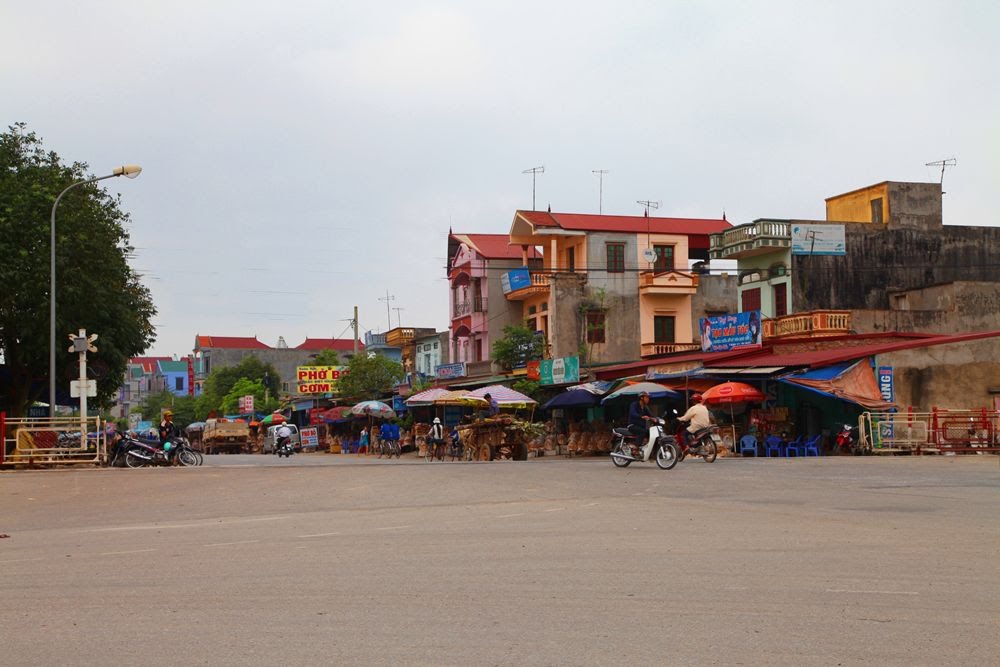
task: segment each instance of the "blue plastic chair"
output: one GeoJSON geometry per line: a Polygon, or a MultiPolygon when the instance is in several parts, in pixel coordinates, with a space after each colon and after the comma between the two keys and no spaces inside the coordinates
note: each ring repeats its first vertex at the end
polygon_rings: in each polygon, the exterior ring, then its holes
{"type": "Polygon", "coordinates": [[[765,457],[771,457],[772,450],[776,456],[782,456],[782,450],[783,442],[780,436],[774,435],[770,435],[765,440],[765,457]]]}
{"type": "Polygon", "coordinates": [[[805,455],[804,444],[804,440],[805,436],[801,435],[785,444],[785,454],[786,458],[791,456],[794,452],[795,457],[801,457],[805,455]]]}
{"type": "Polygon", "coordinates": [[[807,440],[801,447],[804,455],[809,456],[811,451],[813,456],[820,456],[819,445],[822,435],[819,434],[807,440]]]}
{"type": "Polygon", "coordinates": [[[740,452],[741,456],[745,456],[747,452],[752,452],[753,456],[755,457],[759,456],[758,441],[756,437],[750,434],[747,434],[742,437],[739,442],[740,452]]]}

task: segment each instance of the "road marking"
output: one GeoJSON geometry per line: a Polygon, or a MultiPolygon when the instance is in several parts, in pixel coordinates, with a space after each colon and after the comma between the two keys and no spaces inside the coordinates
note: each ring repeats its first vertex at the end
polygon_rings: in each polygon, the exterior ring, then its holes
{"type": "Polygon", "coordinates": [[[318,537],[333,536],[340,535],[340,532],[331,532],[329,533],[312,534],[306,535],[301,535],[297,538],[313,538],[318,537]]]}
{"type": "Polygon", "coordinates": [[[597,502],[592,502],[594,503],[589,503],[582,506],[584,507],[590,507],[599,505],[599,503],[597,502]]]}
{"type": "Polygon", "coordinates": [[[412,525],[404,525],[402,526],[397,526],[381,527],[375,529],[377,530],[392,530],[403,529],[412,527],[412,525]]]}
{"type": "Polygon", "coordinates": [[[524,513],[513,513],[515,514],[511,514],[501,515],[494,518],[509,518],[521,516],[524,516],[524,513]]]}
{"type": "Polygon", "coordinates": [[[0,560],[0,564],[12,563],[23,562],[29,562],[43,560],[40,558],[24,558],[22,559],[0,560]]]}
{"type": "Polygon", "coordinates": [[[208,547],[227,546],[234,545],[256,543],[260,540],[243,540],[245,541],[240,541],[221,543],[216,543],[201,545],[204,547],[208,547]]]}
{"type": "Polygon", "coordinates": [[[116,532],[136,530],[153,530],[183,528],[194,527],[214,527],[219,523],[232,524],[265,521],[281,520],[291,518],[287,515],[282,516],[276,516],[226,519],[226,518],[207,519],[202,522],[196,523],[172,524],[161,524],[99,528],[83,530],[79,532],[116,532]]]}
{"type": "Polygon", "coordinates": [[[559,507],[561,508],[553,508],[544,510],[544,512],[552,512],[563,511],[567,508],[563,507],[559,507]]]}
{"type": "Polygon", "coordinates": [[[139,553],[150,552],[156,551],[156,549],[150,548],[146,549],[123,551],[105,552],[98,554],[101,556],[122,555],[139,553]]]}
{"type": "Polygon", "coordinates": [[[919,595],[919,592],[907,591],[897,591],[875,590],[835,589],[827,589],[826,592],[831,593],[863,594],[899,595],[919,595]]]}

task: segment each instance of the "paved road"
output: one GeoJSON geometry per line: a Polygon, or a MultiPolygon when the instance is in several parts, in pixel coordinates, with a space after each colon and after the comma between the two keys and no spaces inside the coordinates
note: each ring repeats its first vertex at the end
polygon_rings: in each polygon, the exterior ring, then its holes
{"type": "Polygon", "coordinates": [[[0,555],[0,661],[4,664],[182,664],[651,665],[674,664],[831,665],[995,664],[1000,651],[1000,457],[688,461],[667,473],[647,465],[615,470],[606,459],[545,459],[521,463],[437,464],[316,455],[294,457],[278,466],[221,455],[200,468],[0,472],[0,555]]]}

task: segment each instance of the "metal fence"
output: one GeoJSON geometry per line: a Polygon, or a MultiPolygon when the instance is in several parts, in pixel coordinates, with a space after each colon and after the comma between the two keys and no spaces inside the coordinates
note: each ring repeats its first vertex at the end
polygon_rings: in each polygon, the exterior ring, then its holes
{"type": "Polygon", "coordinates": [[[97,416],[81,421],[79,417],[31,418],[8,418],[0,412],[0,466],[12,467],[21,466],[40,466],[74,464],[98,464],[106,461],[106,439],[102,420],[97,416]]]}
{"type": "Polygon", "coordinates": [[[859,431],[862,446],[874,453],[912,452],[916,454],[927,453],[953,453],[957,454],[1000,453],[1000,411],[982,408],[968,410],[936,409],[929,412],[864,412],[859,419],[859,431]]]}

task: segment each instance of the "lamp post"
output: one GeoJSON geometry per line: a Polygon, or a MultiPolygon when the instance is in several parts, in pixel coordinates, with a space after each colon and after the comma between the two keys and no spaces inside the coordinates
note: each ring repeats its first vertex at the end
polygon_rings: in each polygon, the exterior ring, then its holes
{"type": "Polygon", "coordinates": [[[60,192],[52,207],[50,227],[51,236],[50,249],[50,339],[49,362],[49,418],[55,417],[55,403],[56,333],[56,212],[59,202],[66,193],[76,187],[115,177],[124,176],[134,180],[141,172],[141,167],[137,165],[124,165],[114,169],[113,173],[105,176],[97,177],[73,183],[60,192]]]}

